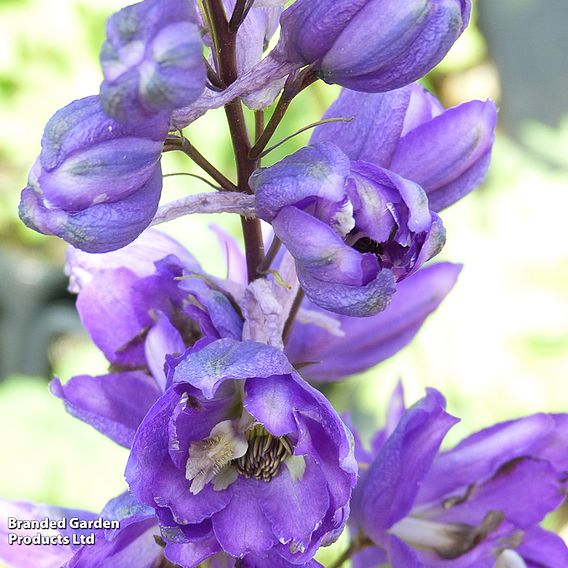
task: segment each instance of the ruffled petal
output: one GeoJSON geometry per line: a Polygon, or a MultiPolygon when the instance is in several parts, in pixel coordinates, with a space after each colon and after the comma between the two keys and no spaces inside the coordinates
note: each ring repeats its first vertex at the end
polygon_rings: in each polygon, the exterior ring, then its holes
{"type": "Polygon", "coordinates": [[[260,484],[264,484],[264,481],[247,480],[241,477],[231,486],[233,496],[228,506],[213,516],[213,529],[222,549],[232,556],[239,557],[249,553],[261,555],[275,545],[277,540],[273,533],[272,528],[262,510],[258,492],[260,484]]]}
{"type": "Polygon", "coordinates": [[[137,367],[145,364],[143,346],[139,344],[135,344],[133,340],[139,336],[143,329],[138,319],[136,307],[132,301],[132,288],[138,280],[137,275],[125,268],[98,271],[97,279],[91,281],[83,287],[77,300],[76,305],[82,323],[93,341],[111,363],[124,366],[137,367]]]}
{"type": "Polygon", "coordinates": [[[209,518],[215,513],[225,508],[231,500],[232,491],[215,491],[212,484],[207,484],[198,494],[190,493],[190,483],[184,476],[185,471],[177,469],[172,463],[166,460],[160,468],[160,473],[156,478],[152,488],[154,495],[155,504],[160,507],[168,508],[171,512],[176,523],[181,525],[198,524],[209,518]]]}
{"type": "Polygon", "coordinates": [[[282,544],[289,544],[292,554],[296,551],[304,552],[308,548],[312,534],[321,523],[328,509],[330,500],[325,477],[316,462],[311,457],[305,456],[305,469],[300,479],[294,479],[286,466],[281,466],[279,474],[268,483],[259,482],[257,488],[260,506],[265,516],[271,524],[273,533],[282,544]]]}
{"type": "Polygon", "coordinates": [[[125,476],[133,495],[142,502],[150,506],[154,506],[152,487],[159,473],[164,460],[168,458],[168,424],[175,408],[179,401],[179,394],[171,387],[166,393],[162,395],[146,415],[139,428],[134,439],[125,472],[125,476]]]}
{"type": "Polygon", "coordinates": [[[250,377],[267,377],[280,374],[288,374],[294,370],[282,352],[265,345],[249,341],[241,342],[232,339],[226,338],[214,342],[193,353],[186,358],[182,356],[175,368],[173,375],[173,382],[186,382],[201,390],[206,398],[212,398],[220,385],[227,380],[233,380],[246,379],[250,377]]]}
{"type": "Polygon", "coordinates": [[[537,414],[528,417],[498,424],[469,436],[454,448],[439,455],[425,479],[417,499],[418,504],[435,501],[452,492],[489,478],[497,472],[501,466],[518,457],[529,456],[539,457],[537,453],[533,453],[533,448],[554,433],[554,420],[545,414],[537,414]]]}
{"type": "Polygon", "coordinates": [[[525,531],[522,544],[516,550],[523,558],[530,563],[529,566],[535,565],[536,566],[542,565],[548,568],[563,568],[568,565],[568,548],[564,540],[557,535],[551,532],[536,526],[525,531]]]}
{"type": "Polygon", "coordinates": [[[272,223],[275,233],[285,244],[291,255],[295,258],[298,268],[303,272],[308,272],[312,278],[326,282],[339,282],[343,284],[357,286],[366,284],[373,269],[377,272],[378,266],[376,259],[370,254],[365,255],[346,245],[337,233],[328,225],[296,207],[285,207],[278,214],[272,223]]]}
{"type": "Polygon", "coordinates": [[[324,282],[312,277],[308,271],[298,273],[299,280],[307,296],[315,303],[321,307],[339,314],[355,317],[364,317],[373,315],[385,309],[391,300],[395,290],[395,278],[393,273],[389,270],[384,269],[379,272],[374,279],[362,286],[351,285],[338,282],[324,282]]]}
{"type": "Polygon", "coordinates": [[[201,565],[202,562],[221,551],[220,545],[214,535],[212,535],[206,539],[194,542],[181,544],[166,542],[165,553],[166,558],[175,564],[187,568],[195,568],[201,565]]]}
{"type": "Polygon", "coordinates": [[[145,356],[149,370],[162,390],[166,389],[166,376],[164,368],[166,355],[179,355],[185,351],[185,346],[181,336],[178,331],[164,314],[160,312],[157,316],[157,323],[149,330],[144,344],[145,356]]]}
{"type": "Polygon", "coordinates": [[[69,289],[72,293],[77,293],[93,279],[97,271],[121,268],[126,268],[141,278],[152,275],[156,272],[156,262],[170,255],[176,256],[185,268],[194,272],[201,272],[200,267],[195,258],[184,247],[171,237],[156,229],[147,229],[135,241],[119,250],[102,254],[89,254],[70,246],[67,249],[65,271],[70,278],[69,289]]]}
{"type": "MultiPolygon", "coordinates": [[[[317,145],[306,147],[270,167],[257,170],[250,178],[251,187],[255,190],[257,216],[270,223],[283,207],[297,204],[305,200],[317,202],[317,209],[324,210],[322,203],[332,206],[343,203],[345,199],[345,180],[350,171],[350,159],[334,144],[325,142],[317,145]]],[[[326,212],[316,211],[316,216],[324,218],[326,212]]]]}
{"type": "Polygon", "coordinates": [[[561,505],[564,499],[561,482],[555,469],[548,462],[526,458],[520,458],[509,463],[505,463],[493,477],[484,483],[474,487],[471,491],[471,495],[460,500],[461,495],[455,495],[459,501],[453,506],[449,505],[452,496],[448,495],[446,502],[447,508],[436,517],[437,521],[444,523],[464,523],[476,526],[480,525],[489,511],[500,511],[508,521],[521,528],[529,527],[540,522],[551,512],[561,505]]]}
{"type": "Polygon", "coordinates": [[[162,393],[153,378],[141,372],[126,372],[99,376],[75,376],[64,385],[56,378],[51,382],[50,387],[52,393],[63,400],[69,413],[94,427],[117,443],[126,447],[131,446],[137,429],[147,412],[162,393]]]}

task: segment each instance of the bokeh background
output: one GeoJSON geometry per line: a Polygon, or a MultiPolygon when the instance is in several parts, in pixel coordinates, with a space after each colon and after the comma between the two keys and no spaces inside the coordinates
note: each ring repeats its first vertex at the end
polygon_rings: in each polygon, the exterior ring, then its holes
{"type": "MultiPolygon", "coordinates": [[[[425,82],[448,107],[473,98],[495,98],[500,108],[500,123],[490,175],[482,188],[442,214],[449,240],[440,258],[466,265],[455,289],[409,347],[376,368],[325,390],[340,411],[351,410],[356,423],[368,434],[381,424],[388,398],[398,379],[404,382],[409,403],[420,397],[425,386],[436,386],[447,396],[449,411],[463,419],[449,435],[448,444],[494,422],[540,411],[568,411],[568,105],[568,40],[563,26],[568,19],[568,3],[564,0],[477,0],[474,23],[425,82]]],[[[64,243],[28,231],[17,218],[17,203],[29,169],[38,152],[43,126],[52,113],[72,100],[97,92],[101,77],[97,59],[107,16],[128,2],[113,0],[0,0],[0,497],[38,501],[99,511],[107,500],[125,489],[122,474],[128,452],[65,413],[61,403],[50,395],[46,386],[53,373],[65,380],[75,374],[104,372],[106,363],[82,331],[63,273],[64,243]]],[[[188,246],[207,270],[221,276],[225,270],[222,252],[208,226],[214,222],[238,237],[239,220],[224,216],[179,219],[164,228],[188,246]]],[[[222,112],[216,110],[186,130],[193,141],[220,169],[233,173],[229,137],[222,112]]],[[[320,118],[339,90],[319,83],[295,100],[286,122],[277,132],[275,141],[320,118]]],[[[205,191],[207,187],[190,177],[169,177],[165,183],[165,201],[187,193],[205,191]]],[[[164,173],[194,171],[186,158],[169,154],[165,158],[164,173]]],[[[297,137],[270,155],[273,162],[307,143],[308,134],[297,137]]]]}

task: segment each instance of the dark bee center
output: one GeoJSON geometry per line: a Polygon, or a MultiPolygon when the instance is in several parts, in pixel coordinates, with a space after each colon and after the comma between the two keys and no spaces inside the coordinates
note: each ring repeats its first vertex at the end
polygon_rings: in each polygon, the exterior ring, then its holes
{"type": "Polygon", "coordinates": [[[384,251],[383,246],[379,243],[367,237],[362,237],[355,242],[352,246],[355,250],[362,253],[366,253],[370,252],[378,256],[382,255],[384,251]]]}
{"type": "Polygon", "coordinates": [[[247,451],[243,456],[233,461],[233,463],[239,473],[243,475],[247,478],[254,478],[268,482],[278,474],[282,462],[292,455],[293,451],[291,444],[285,436],[280,437],[271,435],[262,425],[256,425],[247,432],[247,436],[249,443],[247,451]]]}

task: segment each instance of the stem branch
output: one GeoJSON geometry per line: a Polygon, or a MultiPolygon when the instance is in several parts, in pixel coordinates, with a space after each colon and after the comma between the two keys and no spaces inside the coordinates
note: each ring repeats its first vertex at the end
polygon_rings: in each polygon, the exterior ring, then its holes
{"type": "Polygon", "coordinates": [[[183,138],[174,137],[172,138],[167,138],[164,145],[164,152],[176,150],[182,151],[184,153],[190,158],[226,191],[238,191],[237,186],[226,177],[203,156],[185,137],[183,138]]]}
{"type": "Polygon", "coordinates": [[[189,195],[160,206],[152,222],[152,226],[176,219],[182,216],[198,213],[204,214],[221,213],[236,213],[247,218],[253,218],[255,211],[254,196],[244,194],[223,192],[215,193],[210,192],[202,194],[189,195]]]}
{"type": "Polygon", "coordinates": [[[281,247],[281,242],[279,238],[274,235],[272,242],[266,255],[262,263],[258,267],[258,273],[264,274],[268,272],[272,263],[276,257],[281,247]]]}
{"type": "Polygon", "coordinates": [[[286,343],[289,337],[292,330],[295,319],[298,312],[304,299],[305,294],[302,288],[299,288],[297,294],[291,307],[289,315],[284,327],[282,336],[284,345],[286,343]]]}
{"type": "Polygon", "coordinates": [[[329,568],[341,568],[347,561],[351,559],[354,554],[366,547],[372,545],[371,540],[367,537],[363,537],[365,538],[353,540],[350,545],[343,553],[329,568]]]}
{"type": "Polygon", "coordinates": [[[290,76],[285,85],[283,92],[267,125],[262,134],[248,154],[249,158],[255,160],[259,158],[269,142],[283,118],[293,99],[302,91],[318,79],[311,67],[306,67],[298,73],[290,76]]]}

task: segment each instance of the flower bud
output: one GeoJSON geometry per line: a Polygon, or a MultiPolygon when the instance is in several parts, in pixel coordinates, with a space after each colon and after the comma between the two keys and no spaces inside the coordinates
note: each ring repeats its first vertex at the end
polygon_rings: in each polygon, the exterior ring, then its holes
{"type": "Polygon", "coordinates": [[[438,216],[429,210],[427,197],[420,186],[389,171],[363,161],[351,162],[335,144],[323,143],[305,148],[269,168],[258,170],[250,179],[257,198],[257,216],[272,224],[275,232],[295,259],[298,278],[309,299],[322,308],[348,316],[369,316],[385,309],[395,291],[395,283],[414,273],[440,250],[446,234],[438,216]]]}
{"type": "Polygon", "coordinates": [[[353,160],[363,160],[391,170],[403,177],[419,184],[427,194],[432,211],[440,211],[462,198],[482,183],[488,170],[494,138],[497,117],[495,105],[492,101],[470,101],[446,110],[431,94],[417,83],[388,93],[362,93],[344,90],[324,115],[325,119],[336,117],[352,117],[352,121],[322,124],[315,131],[310,143],[334,142],[353,160]]]}
{"type": "Polygon", "coordinates": [[[326,82],[339,84],[353,90],[369,92],[381,92],[395,89],[418,79],[430,71],[445,55],[467,25],[471,10],[470,0],[366,0],[298,0],[285,11],[281,19],[282,36],[279,48],[285,60],[313,66],[326,82]]]}
{"type": "Polygon", "coordinates": [[[160,159],[164,139],[167,133],[167,123],[160,119],[148,121],[139,126],[126,125],[109,118],[103,111],[98,97],[89,97],[71,103],[56,113],[47,123],[42,140],[42,150],[29,175],[28,186],[23,190],[20,206],[20,216],[27,226],[42,233],[59,236],[77,248],[90,252],[106,252],[120,248],[131,242],[149,225],[156,211],[160,197],[162,182],[160,159]]]}
{"type": "Polygon", "coordinates": [[[118,120],[132,122],[163,112],[167,115],[176,109],[191,104],[200,96],[205,86],[205,72],[200,35],[193,3],[187,0],[146,0],[120,10],[110,18],[107,25],[107,39],[101,50],[101,63],[105,79],[101,86],[101,99],[105,112],[118,120]]]}

